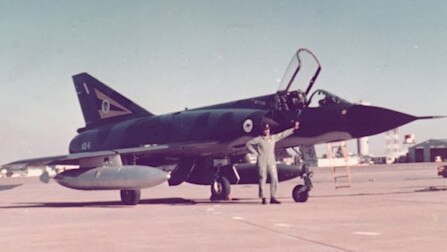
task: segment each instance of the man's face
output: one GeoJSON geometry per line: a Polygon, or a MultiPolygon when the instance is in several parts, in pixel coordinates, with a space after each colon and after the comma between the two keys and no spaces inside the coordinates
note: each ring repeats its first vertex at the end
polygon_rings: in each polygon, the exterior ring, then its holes
{"type": "Polygon", "coordinates": [[[263,132],[264,134],[264,136],[269,136],[270,134],[270,128],[265,128],[263,132]]]}

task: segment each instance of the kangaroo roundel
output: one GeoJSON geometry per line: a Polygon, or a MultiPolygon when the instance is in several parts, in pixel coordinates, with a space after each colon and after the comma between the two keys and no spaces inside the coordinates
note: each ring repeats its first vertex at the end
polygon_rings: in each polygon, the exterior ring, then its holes
{"type": "Polygon", "coordinates": [[[245,133],[250,133],[253,129],[253,121],[250,119],[246,119],[243,124],[243,129],[245,133]]]}

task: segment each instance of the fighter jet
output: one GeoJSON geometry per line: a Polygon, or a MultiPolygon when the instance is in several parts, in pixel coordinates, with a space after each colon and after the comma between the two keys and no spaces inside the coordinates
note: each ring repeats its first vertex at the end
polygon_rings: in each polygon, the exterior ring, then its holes
{"type": "MultiPolygon", "coordinates": [[[[140,189],[157,185],[167,181],[171,187],[186,182],[199,185],[207,185],[211,187],[211,199],[228,199],[232,184],[255,184],[259,181],[256,164],[247,163],[245,157],[247,153],[245,143],[250,139],[260,134],[263,124],[267,123],[277,132],[291,127],[293,121],[300,121],[300,128],[293,135],[277,143],[277,149],[339,141],[373,135],[386,131],[419,119],[426,119],[435,117],[418,117],[384,108],[354,104],[324,90],[311,91],[321,69],[320,62],[310,50],[301,48],[295,52],[277,91],[271,94],[161,115],[154,115],[87,73],[82,73],[72,76],[86,125],[77,130],[77,134],[69,144],[69,154],[57,156],[14,161],[2,167],[9,169],[28,167],[54,167],[58,165],[75,165],[79,168],[66,170],[54,176],[54,180],[65,187],[83,190],[119,190],[123,204],[135,205],[140,201],[140,189]],[[304,58],[314,67],[307,79],[299,78],[304,58]],[[298,89],[304,79],[305,89],[298,89]]],[[[296,202],[306,202],[312,186],[308,167],[278,164],[278,175],[280,182],[302,176],[304,183],[295,187],[291,194],[296,202]]],[[[48,176],[45,172],[41,179],[48,180],[48,176]]]]}

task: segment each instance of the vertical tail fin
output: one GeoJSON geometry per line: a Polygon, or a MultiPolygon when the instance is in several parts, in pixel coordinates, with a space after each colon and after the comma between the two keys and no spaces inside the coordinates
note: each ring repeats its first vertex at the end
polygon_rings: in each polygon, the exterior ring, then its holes
{"type": "Polygon", "coordinates": [[[87,128],[94,127],[103,124],[144,116],[154,115],[114,90],[93,77],[86,73],[81,73],[76,75],[72,76],[87,128]]]}

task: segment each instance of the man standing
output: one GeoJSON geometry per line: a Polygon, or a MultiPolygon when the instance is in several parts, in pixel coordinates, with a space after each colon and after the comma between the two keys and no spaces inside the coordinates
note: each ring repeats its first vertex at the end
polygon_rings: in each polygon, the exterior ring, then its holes
{"type": "Polygon", "coordinates": [[[281,204],[276,198],[276,194],[278,181],[278,177],[276,164],[276,160],[274,151],[276,142],[277,142],[293,134],[295,130],[299,129],[299,122],[295,122],[294,127],[291,128],[279,133],[271,135],[270,132],[270,126],[267,124],[264,125],[263,130],[263,135],[254,138],[246,143],[246,147],[251,153],[257,156],[257,163],[259,175],[259,197],[262,198],[262,204],[267,204],[265,195],[264,190],[267,178],[267,172],[270,177],[270,197],[271,195],[270,204],[281,204]]]}

